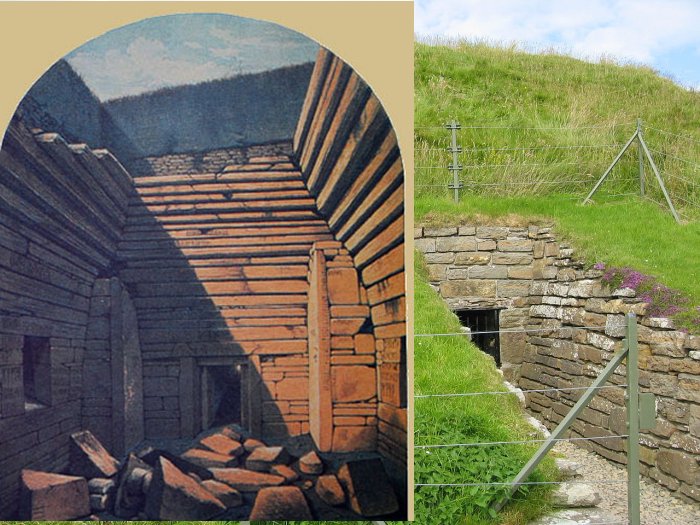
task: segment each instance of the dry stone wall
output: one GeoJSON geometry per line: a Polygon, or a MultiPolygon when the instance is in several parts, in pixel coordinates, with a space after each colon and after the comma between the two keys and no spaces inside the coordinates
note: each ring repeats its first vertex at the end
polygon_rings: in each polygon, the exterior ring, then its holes
{"type": "Polygon", "coordinates": [[[55,133],[33,133],[17,121],[13,121],[6,134],[0,154],[0,517],[11,516],[19,500],[19,478],[21,468],[58,470],[68,462],[68,435],[80,429],[83,366],[93,284],[97,277],[111,272],[131,184],[129,176],[109,153],[69,144],[55,133]]]}
{"type": "Polygon", "coordinates": [[[256,145],[246,147],[215,149],[210,151],[190,153],[177,153],[159,156],[146,156],[129,161],[129,171],[134,177],[147,176],[166,176],[205,173],[219,173],[227,166],[233,164],[243,165],[249,163],[251,158],[285,155],[291,155],[291,141],[283,141],[270,144],[256,145]]]}
{"type": "Polygon", "coordinates": [[[366,290],[360,283],[349,253],[339,244],[317,243],[312,250],[309,268],[309,280],[310,284],[308,317],[309,337],[309,371],[311,378],[311,387],[309,400],[311,433],[320,451],[345,452],[375,450],[377,446],[377,392],[375,338],[373,333],[366,290]]]}
{"type": "MultiPolygon", "coordinates": [[[[611,290],[601,281],[602,271],[587,269],[575,257],[570,245],[557,242],[550,228],[538,226],[514,227],[465,225],[445,228],[422,227],[415,230],[416,248],[424,254],[430,280],[453,310],[488,308],[500,308],[500,329],[528,329],[537,331],[522,333],[501,333],[500,353],[505,377],[525,390],[588,386],[621,347],[625,329],[625,315],[630,312],[637,314],[639,323],[640,381],[641,391],[657,395],[657,423],[653,429],[642,433],[641,446],[642,473],[687,499],[700,502],[700,337],[675,329],[671,320],[646,315],[647,306],[629,289],[611,290]]],[[[609,388],[601,391],[572,426],[570,435],[586,437],[625,435],[624,388],[609,388]]],[[[551,429],[559,423],[580,396],[579,390],[527,394],[527,408],[551,429]]],[[[614,438],[582,442],[585,446],[610,459],[622,463],[626,461],[624,440],[614,438]]],[[[620,367],[609,384],[624,385],[624,368],[620,367]]]]}
{"type": "Polygon", "coordinates": [[[244,164],[229,164],[219,173],[177,174],[135,178],[136,195],[131,201],[119,253],[122,267],[119,273],[135,304],[144,363],[144,412],[146,437],[191,437],[211,424],[207,411],[216,401],[217,366],[240,370],[240,423],[258,435],[284,437],[308,432],[308,370],[306,312],[309,285],[307,279],[309,254],[315,242],[337,243],[317,211],[299,172],[288,156],[250,157],[244,164]]]}
{"type": "MultiPolygon", "coordinates": [[[[378,401],[377,410],[377,445],[380,452],[399,466],[399,475],[405,478],[407,421],[406,412],[406,354],[404,244],[404,206],[403,167],[396,137],[388,117],[377,98],[366,83],[343,61],[325,49],[321,49],[316,61],[293,141],[295,157],[311,195],[334,236],[348,252],[357,271],[361,288],[366,290],[376,354],[376,363],[357,365],[371,367],[375,375],[378,401]]],[[[372,406],[367,406],[364,412],[346,413],[342,417],[365,417],[370,424],[372,406]]],[[[336,334],[340,337],[355,334],[336,334]]],[[[346,356],[358,359],[362,356],[346,356]]]]}

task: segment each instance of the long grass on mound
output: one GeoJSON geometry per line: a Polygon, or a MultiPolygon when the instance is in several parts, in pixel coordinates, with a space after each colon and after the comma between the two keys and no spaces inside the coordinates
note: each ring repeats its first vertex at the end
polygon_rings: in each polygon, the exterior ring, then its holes
{"type": "MultiPolygon", "coordinates": [[[[446,185],[451,178],[446,168],[452,161],[447,149],[450,135],[443,125],[454,119],[462,125],[457,142],[463,149],[459,161],[465,168],[461,175],[472,193],[498,195],[546,194],[567,192],[586,193],[614,159],[621,147],[634,134],[637,119],[642,118],[645,139],[678,207],[691,215],[700,205],[700,93],[682,88],[645,66],[616,64],[608,61],[593,63],[553,53],[526,53],[515,48],[461,40],[443,41],[436,39],[435,45],[415,44],[415,153],[417,197],[447,195],[446,185]]],[[[613,194],[630,192],[638,188],[638,155],[634,145],[616,168],[603,190],[613,194]]],[[[662,196],[652,177],[651,167],[647,163],[645,170],[650,197],[660,201],[662,196]]]]}

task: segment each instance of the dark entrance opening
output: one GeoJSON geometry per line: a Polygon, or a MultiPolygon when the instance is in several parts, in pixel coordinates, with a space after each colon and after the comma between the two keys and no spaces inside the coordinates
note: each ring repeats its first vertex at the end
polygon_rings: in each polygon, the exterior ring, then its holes
{"type": "Polygon", "coordinates": [[[473,332],[477,332],[471,338],[475,345],[485,352],[493,357],[496,362],[497,366],[501,365],[500,353],[499,324],[499,310],[495,309],[482,309],[480,310],[462,310],[455,312],[460,320],[462,325],[469,328],[473,332]]]}
{"type": "Polygon", "coordinates": [[[23,384],[24,390],[25,410],[29,410],[51,405],[51,371],[50,348],[49,338],[45,337],[25,336],[23,348],[23,384]]]}
{"type": "Polygon", "coordinates": [[[203,401],[202,405],[203,417],[203,429],[234,423],[242,424],[241,400],[242,396],[241,365],[223,365],[221,366],[204,366],[202,379],[203,401]]]}

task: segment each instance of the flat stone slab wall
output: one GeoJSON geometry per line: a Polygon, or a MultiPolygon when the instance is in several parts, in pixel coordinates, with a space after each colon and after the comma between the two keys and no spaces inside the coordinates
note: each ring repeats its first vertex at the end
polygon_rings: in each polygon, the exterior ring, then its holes
{"type": "MultiPolygon", "coordinates": [[[[621,347],[625,329],[625,313],[636,312],[639,321],[640,383],[641,392],[653,392],[657,397],[657,425],[640,438],[642,473],[686,499],[700,502],[700,338],[675,329],[671,320],[646,316],[647,305],[641,302],[630,289],[611,290],[601,281],[602,271],[586,269],[569,245],[557,242],[550,228],[531,225],[527,227],[464,226],[440,228],[421,227],[415,230],[416,248],[424,254],[430,281],[453,310],[487,308],[500,308],[500,329],[527,329],[531,332],[501,333],[501,356],[505,378],[526,390],[588,386],[621,347]]],[[[612,436],[625,434],[624,387],[603,389],[573,425],[570,433],[572,437],[612,436]]],[[[579,390],[527,394],[527,408],[551,429],[557,425],[582,394],[579,390]]],[[[622,439],[612,438],[580,443],[615,462],[626,463],[626,442],[622,439]]],[[[620,367],[609,384],[625,385],[624,367],[620,367]]]]}
{"type": "MultiPolygon", "coordinates": [[[[258,157],[278,156],[291,154],[292,146],[290,140],[271,144],[234,148],[225,148],[202,152],[188,153],[176,153],[158,156],[147,156],[129,161],[129,171],[134,177],[183,175],[203,173],[218,173],[231,164],[243,165],[258,157]]],[[[265,168],[270,169],[274,166],[272,162],[265,168]]]]}

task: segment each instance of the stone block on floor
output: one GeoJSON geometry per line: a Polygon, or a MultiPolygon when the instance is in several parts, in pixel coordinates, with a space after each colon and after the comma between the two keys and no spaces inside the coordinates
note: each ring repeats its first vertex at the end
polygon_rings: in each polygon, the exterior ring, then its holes
{"type": "Polygon", "coordinates": [[[220,469],[210,469],[215,479],[243,492],[255,492],[266,487],[282,485],[286,479],[284,477],[271,474],[256,472],[244,469],[236,468],[230,468],[220,469]]]}
{"type": "Polygon", "coordinates": [[[252,451],[246,460],[246,468],[250,470],[261,472],[267,472],[274,465],[281,464],[285,464],[290,460],[289,455],[284,447],[258,447],[252,451]]]}
{"type": "Polygon", "coordinates": [[[86,479],[82,477],[70,476],[25,469],[21,473],[20,506],[19,518],[24,520],[39,521],[48,520],[59,521],[70,520],[84,517],[90,514],[90,498],[86,479]]]}
{"type": "Polygon", "coordinates": [[[243,498],[240,492],[226,484],[212,479],[213,480],[206,480],[201,483],[203,487],[210,492],[226,506],[226,508],[232,508],[237,507],[243,504],[243,498]]]}
{"type": "Polygon", "coordinates": [[[373,517],[391,514],[399,509],[397,498],[382,463],[380,459],[368,459],[362,460],[350,461],[341,466],[338,472],[338,478],[346,492],[352,510],[363,517],[373,517]]]}
{"type": "Polygon", "coordinates": [[[237,441],[223,434],[213,434],[200,440],[199,445],[204,448],[222,455],[233,456],[240,456],[244,451],[243,446],[237,441]]]}
{"type": "Polygon", "coordinates": [[[152,467],[134,454],[129,454],[118,476],[117,488],[114,506],[114,513],[117,517],[126,519],[134,517],[141,509],[145,500],[144,489],[144,481],[148,476],[152,476],[152,467]]]}
{"type": "Polygon", "coordinates": [[[97,477],[102,478],[108,478],[113,476],[119,471],[119,463],[104,447],[91,432],[87,431],[76,432],[70,436],[70,448],[69,471],[71,474],[84,477],[89,479],[97,477]]]}
{"type": "Polygon", "coordinates": [[[146,497],[145,511],[150,520],[207,520],[223,512],[226,508],[223,503],[194,479],[178,469],[174,464],[164,457],[160,457],[154,471],[153,478],[150,489],[146,497]]]}
{"type": "Polygon", "coordinates": [[[250,438],[244,441],[243,445],[245,452],[252,452],[255,448],[267,446],[263,442],[256,439],[250,438]]]}
{"type": "Polygon", "coordinates": [[[321,474],[323,471],[323,462],[315,451],[310,451],[299,459],[298,467],[301,472],[307,474],[321,474]]]}
{"type": "Polygon", "coordinates": [[[286,465],[275,465],[270,468],[270,473],[280,476],[284,478],[286,483],[290,483],[297,480],[299,478],[299,474],[290,467],[286,465]]]}
{"type": "Polygon", "coordinates": [[[335,506],[342,505],[345,501],[345,493],[337,477],[331,474],[332,475],[324,475],[319,477],[315,486],[315,490],[320,499],[331,506],[335,506]]]}
{"type": "Polygon", "coordinates": [[[238,461],[237,457],[217,453],[210,450],[206,450],[197,448],[193,448],[188,450],[181,455],[182,458],[194,464],[204,468],[223,468],[234,467],[238,465],[238,461]]]}
{"type": "Polygon", "coordinates": [[[314,520],[303,492],[298,487],[288,486],[283,487],[270,487],[262,489],[257,495],[249,520],[314,520]]]}

